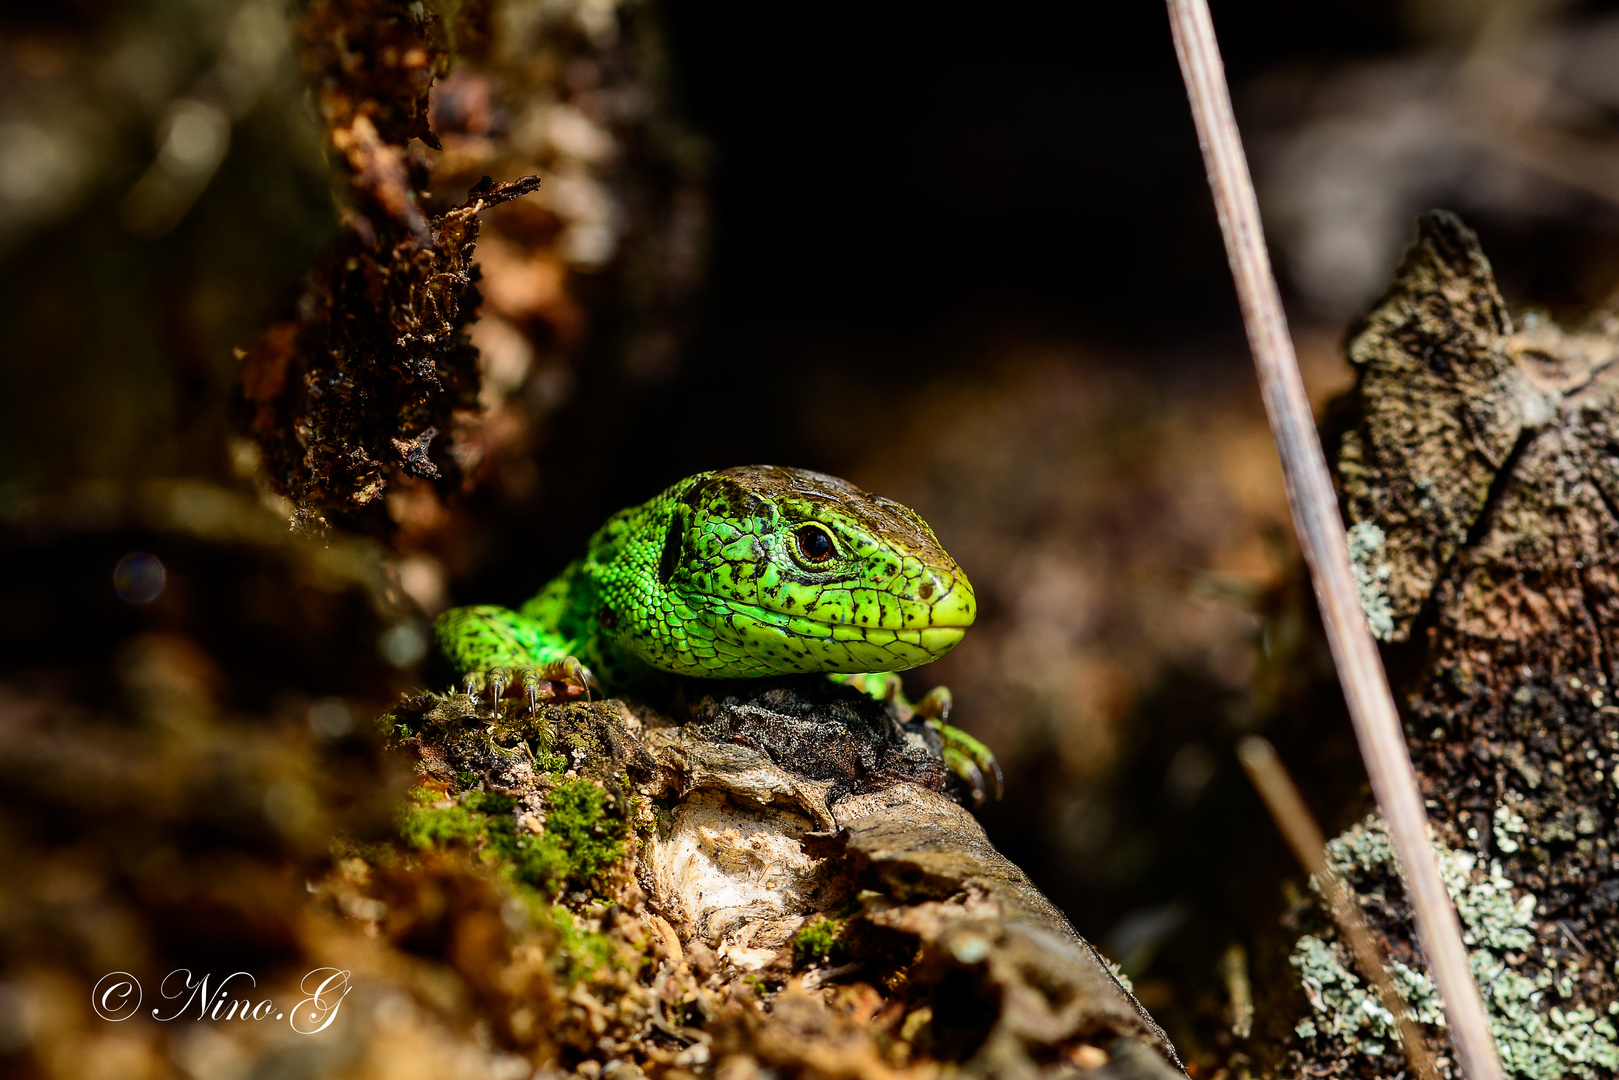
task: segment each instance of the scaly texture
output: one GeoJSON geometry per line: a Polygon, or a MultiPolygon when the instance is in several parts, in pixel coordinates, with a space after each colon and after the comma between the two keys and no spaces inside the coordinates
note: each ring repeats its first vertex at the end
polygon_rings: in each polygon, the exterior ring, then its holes
{"type": "Polygon", "coordinates": [[[914,511],[827,475],[771,466],[750,466],[687,477],[648,502],[615,515],[591,539],[587,552],[518,611],[492,606],[456,608],[441,616],[435,628],[439,645],[458,671],[509,685],[565,676],[567,660],[578,659],[610,688],[633,681],[650,670],[708,678],[747,678],[804,672],[865,673],[898,671],[928,663],[953,649],[975,617],[975,596],[965,575],[914,511]]]}

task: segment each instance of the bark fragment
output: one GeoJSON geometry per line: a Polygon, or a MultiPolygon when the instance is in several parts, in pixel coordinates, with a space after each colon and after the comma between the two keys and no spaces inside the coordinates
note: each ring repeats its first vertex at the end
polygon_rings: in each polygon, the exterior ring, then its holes
{"type": "Polygon", "coordinates": [[[1413,619],[1460,548],[1485,505],[1493,477],[1505,462],[1522,426],[1515,371],[1505,345],[1511,324],[1487,263],[1470,235],[1455,217],[1434,214],[1422,220],[1420,241],[1410,249],[1389,292],[1363,321],[1349,347],[1349,359],[1361,372],[1356,386],[1361,422],[1345,435],[1338,462],[1351,520],[1352,544],[1368,613],[1381,639],[1405,641],[1413,619]]]}
{"type": "Polygon", "coordinates": [[[469,191],[465,202],[437,216],[426,215],[428,162],[411,140],[438,147],[428,124],[428,90],[449,68],[448,30],[434,9],[368,0],[326,0],[310,5],[303,17],[304,56],[328,138],[347,180],[343,238],[313,274],[294,318],[274,324],[243,357],[242,387],[245,428],[262,449],[268,479],[295,507],[294,524],[319,533],[331,522],[386,529],[379,501],[391,479],[402,474],[447,484],[460,476],[453,456],[431,446],[434,434],[451,430],[453,412],[477,408],[478,353],[464,333],[479,305],[473,256],[480,212],[538,189],[537,176],[498,185],[486,177],[469,191]]]}
{"type": "MultiPolygon", "coordinates": [[[[1619,948],[1611,914],[1619,892],[1615,787],[1619,780],[1619,711],[1610,702],[1619,583],[1616,411],[1618,337],[1611,317],[1571,330],[1531,316],[1516,325],[1508,319],[1476,238],[1453,214],[1428,214],[1395,282],[1348,347],[1357,366],[1356,417],[1337,462],[1369,614],[1388,640],[1410,642],[1389,657],[1398,670],[1410,744],[1435,830],[1442,870],[1458,907],[1508,1075],[1544,1077],[1612,1075],[1619,1066],[1619,989],[1614,974],[1619,948]]],[[[1361,984],[1329,930],[1314,925],[1292,952],[1309,1004],[1295,1031],[1292,1063],[1317,1075],[1386,1075],[1400,1068],[1388,1025],[1362,1002],[1361,984]]],[[[1421,1021],[1437,1025],[1440,1013],[1412,937],[1408,911],[1380,823],[1374,817],[1332,842],[1333,860],[1354,885],[1386,944],[1421,1021]]],[[[1436,1049],[1445,1051],[1442,1029],[1430,1025],[1436,1049]]]]}

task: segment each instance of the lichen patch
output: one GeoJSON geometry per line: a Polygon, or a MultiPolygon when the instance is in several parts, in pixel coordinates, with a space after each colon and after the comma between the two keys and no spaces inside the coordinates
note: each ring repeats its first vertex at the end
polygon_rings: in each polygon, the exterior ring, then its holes
{"type": "MultiPolygon", "coordinates": [[[[1484,993],[1489,1022],[1507,1074],[1541,1080],[1594,1076],[1619,1067],[1619,1033],[1610,1017],[1619,1012],[1619,1002],[1586,1001],[1580,991],[1580,966],[1539,941],[1536,897],[1507,878],[1498,862],[1486,864],[1474,854],[1435,843],[1440,871],[1460,916],[1472,969],[1484,993]]],[[[1299,1038],[1324,1041],[1343,1053],[1375,1059],[1398,1052],[1397,1023],[1375,994],[1353,970],[1344,947],[1329,933],[1300,936],[1289,959],[1312,1010],[1294,1029],[1299,1038]]],[[[1328,844],[1330,863],[1364,896],[1384,897],[1398,873],[1383,820],[1372,816],[1328,844]]],[[[1389,968],[1416,1021],[1440,1037],[1445,1023],[1441,1001],[1428,972],[1393,959],[1389,968]]],[[[1522,830],[1522,820],[1503,805],[1496,827],[1510,835],[1522,830]]]]}
{"type": "Polygon", "coordinates": [[[1348,545],[1361,603],[1373,633],[1379,640],[1390,641],[1394,632],[1394,614],[1389,601],[1387,584],[1394,568],[1382,557],[1386,538],[1384,531],[1373,521],[1365,520],[1354,524],[1348,531],[1348,545]]]}

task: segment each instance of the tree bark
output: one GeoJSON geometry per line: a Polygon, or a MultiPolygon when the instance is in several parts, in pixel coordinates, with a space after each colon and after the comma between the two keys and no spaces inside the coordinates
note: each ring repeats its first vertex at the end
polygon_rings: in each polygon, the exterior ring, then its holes
{"type": "MultiPolygon", "coordinates": [[[[1427,214],[1391,288],[1353,333],[1348,355],[1358,372],[1335,460],[1364,607],[1399,683],[1410,748],[1424,789],[1443,872],[1459,910],[1505,1067],[1512,1076],[1611,1075],[1619,1065],[1613,907],[1619,888],[1614,853],[1619,710],[1611,703],[1618,580],[1614,542],[1619,522],[1619,441],[1615,441],[1616,323],[1605,313],[1580,328],[1561,328],[1540,315],[1511,319],[1475,236],[1453,214],[1427,214]]],[[[1393,1030],[1328,928],[1312,920],[1290,955],[1308,1004],[1295,1014],[1285,1068],[1320,1075],[1393,1075],[1403,1067],[1393,1030]]],[[[1356,890],[1387,947],[1394,972],[1446,1070],[1454,1072],[1431,983],[1423,972],[1386,836],[1374,815],[1330,843],[1330,859],[1356,890]]]]}

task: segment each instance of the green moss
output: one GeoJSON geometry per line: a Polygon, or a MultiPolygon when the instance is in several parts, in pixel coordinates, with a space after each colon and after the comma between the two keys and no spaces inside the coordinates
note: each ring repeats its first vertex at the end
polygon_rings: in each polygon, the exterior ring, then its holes
{"type": "Polygon", "coordinates": [[[560,781],[571,764],[567,755],[555,752],[555,735],[550,725],[529,722],[514,726],[512,730],[520,739],[532,760],[535,772],[547,774],[560,781]]]}
{"type": "Polygon", "coordinates": [[[460,805],[441,809],[410,808],[405,814],[400,826],[401,837],[409,847],[420,849],[457,844],[473,845],[483,833],[486,824],[481,819],[460,805]]]}
{"type": "Polygon", "coordinates": [[[515,809],[517,799],[509,796],[478,791],[471,791],[462,796],[462,805],[470,810],[488,815],[508,815],[515,809]]]}
{"type": "Polygon", "coordinates": [[[559,783],[547,800],[545,829],[539,835],[519,826],[514,816],[517,800],[507,795],[468,790],[453,801],[431,788],[413,788],[399,825],[401,838],[408,847],[419,849],[459,846],[472,850],[514,883],[553,899],[568,887],[584,887],[598,874],[621,859],[629,829],[628,817],[605,790],[588,780],[580,779],[559,783]]]}
{"type": "Polygon", "coordinates": [[[536,922],[551,929],[558,938],[553,969],[570,986],[601,968],[614,966],[619,957],[619,944],[607,934],[590,932],[581,926],[579,920],[566,908],[560,905],[546,904],[534,911],[536,922]]]}
{"type": "Polygon", "coordinates": [[[459,763],[486,761],[494,753],[515,762],[527,760],[542,779],[537,798],[524,798],[522,808],[544,820],[543,830],[534,832],[534,817],[520,817],[519,798],[481,790],[485,774],[461,770],[447,786],[433,781],[411,789],[399,814],[398,841],[375,864],[423,850],[463,850],[500,880],[544,937],[552,971],[569,985],[607,966],[624,967],[653,962],[653,951],[570,911],[557,901],[564,896],[577,898],[624,858],[627,843],[641,806],[622,772],[605,788],[591,778],[564,778],[570,759],[552,748],[576,743],[581,761],[608,763],[615,759],[566,725],[568,717],[586,708],[547,707],[539,718],[516,708],[503,708],[495,719],[480,713],[463,697],[435,695],[417,700],[407,718],[427,736],[439,740],[445,759],[459,763]]]}
{"type": "Polygon", "coordinates": [[[551,741],[547,733],[546,737],[529,740],[529,745],[535,768],[538,772],[547,773],[555,779],[561,779],[569,766],[568,758],[561,754],[553,753],[551,749],[551,741]]]}
{"type": "Polygon", "coordinates": [[[546,835],[558,845],[560,855],[564,858],[568,879],[582,883],[622,857],[624,840],[628,832],[628,817],[609,813],[610,795],[602,788],[584,778],[560,783],[551,793],[546,820],[546,835]]]}
{"type": "Polygon", "coordinates": [[[793,937],[792,944],[795,968],[801,969],[814,964],[825,964],[831,961],[835,952],[841,950],[844,925],[842,921],[817,915],[809,920],[793,937]]]}
{"type": "Polygon", "coordinates": [[[518,800],[506,795],[469,790],[453,801],[431,788],[413,788],[399,824],[404,845],[416,849],[459,847],[467,848],[511,884],[518,898],[525,902],[536,925],[554,932],[553,970],[570,985],[605,965],[617,963],[621,946],[611,935],[588,930],[571,912],[553,901],[570,885],[582,886],[621,856],[628,823],[616,814],[608,793],[585,779],[559,784],[548,800],[546,830],[539,835],[519,826],[514,815],[518,800]]]}
{"type": "Polygon", "coordinates": [[[421,806],[430,806],[445,799],[444,794],[435,788],[419,785],[414,785],[407,791],[406,797],[409,802],[421,806]]]}
{"type": "MultiPolygon", "coordinates": [[[[1476,855],[1436,845],[1440,872],[1460,914],[1473,971],[1483,990],[1492,1030],[1507,1074],[1538,1080],[1561,1080],[1564,1076],[1590,1077],[1619,1067],[1619,1031],[1607,1017],[1619,1012],[1619,1003],[1595,1004],[1577,999],[1578,960],[1565,960],[1538,943],[1535,896],[1514,886],[1498,863],[1484,866],[1476,855]]],[[[1300,937],[1290,958],[1311,1005],[1311,1014],[1295,1027],[1300,1038],[1325,1038],[1373,1059],[1397,1048],[1395,1022],[1376,996],[1351,969],[1343,946],[1328,935],[1300,937]]],[[[1381,904],[1385,884],[1394,880],[1397,863],[1382,820],[1370,818],[1329,843],[1329,859],[1336,871],[1352,883],[1363,900],[1381,904]]],[[[1436,1029],[1444,1024],[1439,997],[1428,974],[1393,960],[1390,971],[1418,1022],[1436,1029]]],[[[1505,806],[1495,816],[1496,841],[1509,840],[1523,830],[1522,818],[1505,806]]]]}
{"type": "Polygon", "coordinates": [[[474,844],[482,834],[484,825],[480,818],[463,805],[441,805],[445,800],[443,793],[431,788],[416,786],[407,791],[407,806],[400,820],[399,833],[408,847],[419,849],[456,844],[474,844]]]}
{"type": "Polygon", "coordinates": [[[390,710],[377,717],[376,724],[384,739],[391,741],[400,741],[411,738],[414,732],[410,725],[399,718],[395,710],[390,710]]]}

